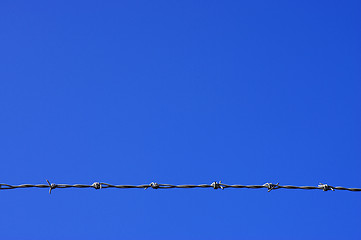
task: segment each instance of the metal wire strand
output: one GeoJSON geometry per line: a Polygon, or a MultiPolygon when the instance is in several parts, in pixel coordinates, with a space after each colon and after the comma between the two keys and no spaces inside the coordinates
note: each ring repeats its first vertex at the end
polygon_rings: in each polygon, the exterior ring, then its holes
{"type": "Polygon", "coordinates": [[[327,191],[344,190],[356,192],[360,192],[361,188],[350,188],[342,187],[338,186],[336,187],[321,183],[317,186],[303,186],[283,185],[268,183],[261,185],[230,185],[215,181],[210,184],[188,185],[159,184],[155,182],[151,182],[150,184],[136,185],[116,185],[100,182],[95,182],[91,185],[81,184],[59,184],[51,183],[47,180],[47,184],[23,184],[19,185],[1,184],[0,182],[0,190],[5,190],[23,188],[48,188],[50,195],[53,189],[72,188],[93,188],[97,190],[101,189],[112,188],[124,189],[137,188],[146,189],[150,188],[155,189],[163,189],[182,188],[186,189],[193,188],[211,188],[216,189],[237,188],[242,188],[255,189],[266,188],[270,192],[271,190],[282,189],[290,189],[313,190],[320,190],[327,191]]]}

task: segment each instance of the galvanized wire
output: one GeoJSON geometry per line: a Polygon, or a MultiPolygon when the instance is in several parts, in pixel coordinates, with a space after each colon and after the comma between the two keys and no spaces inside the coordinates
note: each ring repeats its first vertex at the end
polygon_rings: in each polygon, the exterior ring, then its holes
{"type": "Polygon", "coordinates": [[[321,183],[317,186],[303,186],[283,185],[268,183],[261,185],[231,185],[225,184],[220,181],[209,184],[187,185],[157,184],[159,183],[151,182],[150,184],[136,185],[115,185],[107,183],[99,182],[95,182],[91,185],[83,184],[59,184],[51,183],[47,180],[46,180],[48,184],[24,184],[16,185],[4,184],[0,184],[0,190],[4,190],[24,188],[48,188],[50,194],[53,189],[72,188],[85,188],[104,189],[109,188],[128,189],[133,188],[146,189],[150,188],[157,189],[166,189],[181,188],[185,189],[194,188],[211,188],[216,189],[237,188],[258,189],[265,188],[269,191],[277,189],[291,189],[314,190],[321,190],[325,191],[332,190],[332,191],[339,190],[345,190],[349,191],[360,192],[361,188],[349,188],[337,186],[336,187],[321,183]]]}

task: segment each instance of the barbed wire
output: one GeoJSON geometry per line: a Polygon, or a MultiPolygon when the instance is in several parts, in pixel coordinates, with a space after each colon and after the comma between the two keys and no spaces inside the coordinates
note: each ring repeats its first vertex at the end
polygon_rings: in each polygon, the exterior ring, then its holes
{"type": "Polygon", "coordinates": [[[104,189],[109,188],[128,189],[133,188],[146,189],[150,188],[157,189],[166,189],[181,188],[185,189],[194,188],[211,188],[216,189],[237,188],[258,189],[265,188],[269,191],[277,189],[291,189],[314,190],[321,190],[325,191],[332,190],[332,191],[339,190],[345,190],[349,191],[360,192],[361,188],[350,188],[342,187],[338,186],[336,187],[321,183],[317,186],[303,186],[283,185],[268,183],[261,185],[230,185],[222,183],[221,181],[217,182],[216,181],[210,184],[188,185],[180,185],[164,184],[160,184],[153,182],[149,184],[137,185],[114,185],[106,183],[100,182],[95,182],[91,185],[81,184],[59,184],[51,183],[47,180],[46,180],[48,184],[26,184],[16,185],[4,184],[0,184],[0,190],[4,190],[24,188],[49,188],[49,194],[56,188],[60,189],[65,188],[85,188],[104,189]]]}

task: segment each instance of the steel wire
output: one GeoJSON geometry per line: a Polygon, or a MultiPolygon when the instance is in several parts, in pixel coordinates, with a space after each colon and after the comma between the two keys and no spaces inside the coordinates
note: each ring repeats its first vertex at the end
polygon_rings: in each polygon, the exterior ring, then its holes
{"type": "Polygon", "coordinates": [[[209,184],[202,184],[194,185],[190,184],[180,185],[164,184],[160,184],[153,182],[149,184],[135,185],[115,185],[107,183],[99,182],[95,182],[91,185],[83,184],[57,184],[51,183],[47,180],[46,180],[48,184],[28,184],[12,185],[8,184],[0,183],[0,190],[5,190],[23,188],[48,188],[50,194],[53,189],[70,188],[85,188],[104,189],[108,188],[127,189],[137,188],[144,189],[152,188],[155,189],[169,189],[178,188],[182,189],[199,188],[211,188],[216,189],[237,188],[258,189],[265,188],[269,191],[277,189],[290,189],[313,190],[321,190],[325,191],[332,190],[332,191],[339,190],[344,190],[356,192],[361,192],[361,188],[349,188],[337,186],[336,187],[321,183],[317,186],[303,186],[283,185],[268,183],[261,185],[231,185],[225,184],[220,181],[209,184]]]}

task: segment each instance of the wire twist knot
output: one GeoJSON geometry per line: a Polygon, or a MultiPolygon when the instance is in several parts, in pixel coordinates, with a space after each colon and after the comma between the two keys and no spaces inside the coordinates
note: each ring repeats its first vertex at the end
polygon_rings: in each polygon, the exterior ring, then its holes
{"type": "Polygon", "coordinates": [[[51,183],[47,180],[46,180],[49,186],[49,194],[51,194],[51,191],[57,187],[57,185],[53,183],[51,183]]]}
{"type": "Polygon", "coordinates": [[[326,191],[330,190],[335,191],[333,187],[327,184],[325,184],[319,183],[318,187],[322,189],[324,190],[322,191],[326,191]]]}
{"type": "Polygon", "coordinates": [[[223,191],[224,187],[222,185],[221,181],[217,182],[216,181],[212,183],[211,185],[214,189],[218,189],[221,188],[223,191]]]}
{"type": "Polygon", "coordinates": [[[144,188],[147,189],[150,187],[154,189],[157,189],[161,186],[159,184],[155,182],[152,182],[149,184],[150,185],[144,188]]]}
{"type": "Polygon", "coordinates": [[[278,189],[279,187],[279,183],[275,184],[270,183],[266,183],[262,186],[267,187],[268,191],[269,192],[274,189],[278,189]]]}
{"type": "Polygon", "coordinates": [[[91,186],[96,189],[101,189],[102,187],[101,183],[97,182],[94,182],[91,186]]]}

